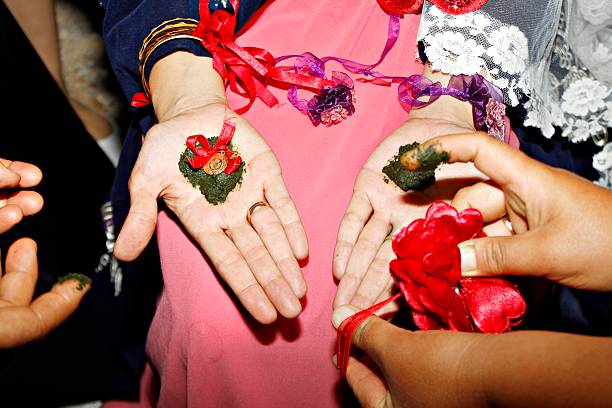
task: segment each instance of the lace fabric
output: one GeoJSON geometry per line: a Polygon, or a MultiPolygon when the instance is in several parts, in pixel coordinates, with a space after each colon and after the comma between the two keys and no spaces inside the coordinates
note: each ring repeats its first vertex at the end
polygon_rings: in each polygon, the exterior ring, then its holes
{"type": "Polygon", "coordinates": [[[505,104],[514,107],[522,103],[527,113],[523,125],[539,128],[545,137],[552,137],[559,127],[561,135],[576,143],[592,139],[597,145],[605,147],[594,158],[593,166],[601,173],[599,184],[612,188],[612,143],[608,143],[608,129],[612,127],[612,0],[545,0],[534,2],[522,0],[510,2],[504,1],[489,2],[478,11],[462,15],[448,15],[430,3],[425,2],[418,38],[422,42],[432,69],[453,75],[478,73],[496,85],[503,91],[505,104]]]}

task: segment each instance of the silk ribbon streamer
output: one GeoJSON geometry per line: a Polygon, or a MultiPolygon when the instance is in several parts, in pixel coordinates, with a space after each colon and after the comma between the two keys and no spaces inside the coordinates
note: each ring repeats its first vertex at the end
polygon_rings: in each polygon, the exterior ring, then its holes
{"type": "Polygon", "coordinates": [[[268,80],[318,91],[327,86],[332,86],[333,82],[327,79],[289,72],[275,67],[276,62],[272,54],[263,49],[254,47],[240,47],[233,40],[239,4],[239,0],[230,0],[234,11],[233,15],[225,10],[217,10],[211,14],[209,9],[207,0],[199,0],[200,21],[193,34],[196,37],[200,38],[202,45],[213,55],[213,67],[221,76],[232,91],[250,100],[246,105],[236,110],[238,114],[246,112],[258,97],[268,106],[274,106],[278,104],[278,100],[267,88],[266,84],[268,80]]]}

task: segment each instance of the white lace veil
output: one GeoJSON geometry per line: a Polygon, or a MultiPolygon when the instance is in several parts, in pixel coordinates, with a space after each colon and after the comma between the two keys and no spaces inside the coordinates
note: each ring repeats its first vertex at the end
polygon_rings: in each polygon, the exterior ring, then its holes
{"type": "MultiPolygon", "coordinates": [[[[576,143],[591,139],[601,147],[608,142],[608,128],[612,128],[612,0],[491,0],[476,12],[457,16],[446,14],[426,1],[418,37],[423,42],[427,56],[433,69],[452,74],[469,74],[480,73],[503,90],[506,103],[512,107],[524,102],[527,113],[524,125],[538,127],[546,137],[552,137],[557,126],[563,135],[576,143]]],[[[601,153],[596,168],[601,172],[605,161],[610,166],[603,171],[612,174],[612,147],[601,152],[607,157],[603,162],[601,153]]]]}

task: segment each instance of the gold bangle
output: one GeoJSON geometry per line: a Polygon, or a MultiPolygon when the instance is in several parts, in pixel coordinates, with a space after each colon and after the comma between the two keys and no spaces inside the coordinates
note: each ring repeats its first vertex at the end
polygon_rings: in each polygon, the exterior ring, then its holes
{"type": "Polygon", "coordinates": [[[157,47],[171,40],[185,38],[199,40],[199,38],[191,35],[199,23],[197,20],[188,18],[177,18],[163,22],[154,28],[145,38],[139,52],[139,71],[145,95],[150,98],[151,94],[150,87],[146,78],[145,71],[146,65],[149,58],[157,47]]]}

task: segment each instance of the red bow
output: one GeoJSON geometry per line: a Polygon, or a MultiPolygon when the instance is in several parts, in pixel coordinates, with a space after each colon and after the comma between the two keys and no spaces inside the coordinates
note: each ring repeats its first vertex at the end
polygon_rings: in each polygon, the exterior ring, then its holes
{"type": "Polygon", "coordinates": [[[235,152],[230,150],[228,146],[233,136],[235,130],[235,126],[232,122],[225,121],[220,135],[213,146],[211,147],[206,137],[202,135],[193,135],[188,137],[186,143],[187,147],[195,154],[195,158],[185,158],[189,165],[194,169],[206,168],[212,159],[220,155],[222,159],[225,159],[225,168],[217,170],[216,174],[222,172],[226,174],[231,174],[240,167],[242,160],[240,156],[235,152]]]}
{"type": "Polygon", "coordinates": [[[269,107],[277,105],[279,100],[266,88],[268,81],[319,91],[326,86],[334,86],[333,81],[313,76],[295,73],[275,67],[276,61],[272,54],[263,49],[254,47],[240,47],[233,40],[239,4],[239,0],[230,0],[231,4],[234,10],[233,14],[223,10],[217,10],[211,15],[208,6],[208,0],[199,0],[200,21],[193,34],[195,36],[201,39],[202,45],[213,55],[213,66],[233,92],[248,99],[248,104],[234,111],[239,114],[246,112],[258,97],[269,107]]]}
{"type": "MultiPolygon", "coordinates": [[[[472,12],[482,7],[488,0],[430,0],[433,4],[445,12],[451,14],[457,15],[472,12]]],[[[382,9],[389,14],[401,15],[408,14],[416,14],[420,13],[424,0],[377,0],[382,9]]]]}
{"type": "Polygon", "coordinates": [[[393,279],[400,288],[401,292],[386,300],[354,315],[342,322],[338,330],[338,369],[345,375],[350,353],[351,336],[362,322],[384,306],[403,294],[411,310],[415,324],[423,330],[446,329],[457,331],[492,333],[502,333],[519,323],[526,309],[524,301],[515,285],[505,280],[497,278],[462,278],[460,270],[460,253],[457,245],[466,240],[486,236],[482,230],[483,222],[481,212],[472,208],[460,212],[442,201],[437,201],[430,206],[424,219],[418,219],[402,230],[394,237],[392,245],[397,258],[391,261],[390,268],[393,279]]]}

